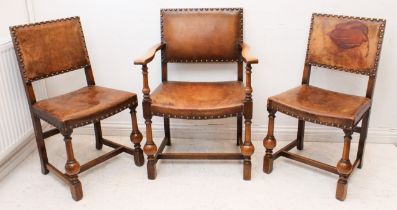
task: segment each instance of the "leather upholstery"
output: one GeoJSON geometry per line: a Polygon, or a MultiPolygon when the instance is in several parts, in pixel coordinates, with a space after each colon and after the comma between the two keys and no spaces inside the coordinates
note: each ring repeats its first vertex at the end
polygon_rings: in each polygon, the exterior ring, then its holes
{"type": "Polygon", "coordinates": [[[369,109],[371,102],[368,98],[350,95],[331,91],[308,85],[303,85],[274,96],[273,96],[268,99],[268,107],[286,114],[308,121],[321,124],[343,128],[351,128],[360,121],[364,113],[369,109]]]}
{"type": "Polygon", "coordinates": [[[385,21],[376,19],[372,20],[366,19],[327,16],[314,14],[313,16],[311,33],[309,43],[307,59],[307,63],[328,67],[336,67],[334,68],[357,73],[371,75],[375,74],[380,50],[380,45],[382,41],[385,21]]]}
{"type": "Polygon", "coordinates": [[[23,75],[26,81],[32,81],[69,71],[79,69],[84,67],[90,65],[81,27],[80,21],[78,17],[70,18],[61,21],[53,21],[36,24],[17,26],[11,28],[11,32],[14,39],[15,46],[20,59],[23,75]]]}
{"type": "Polygon", "coordinates": [[[66,127],[66,128],[79,126],[99,120],[115,114],[137,103],[137,99],[136,94],[124,91],[111,89],[98,86],[88,86],[69,93],[55,97],[39,101],[33,105],[33,112],[41,118],[53,125],[59,128],[66,127]]]}
{"type": "Polygon", "coordinates": [[[242,9],[234,8],[228,8],[226,9],[167,9],[161,10],[161,15],[162,43],[166,44],[165,54],[163,58],[168,62],[217,62],[236,61],[240,58],[239,45],[242,41],[242,9]]]}
{"type": "Polygon", "coordinates": [[[231,82],[164,82],[159,86],[155,90],[151,95],[152,103],[152,112],[156,115],[168,115],[175,116],[179,118],[192,118],[194,117],[198,119],[211,118],[218,118],[218,116],[224,117],[224,115],[237,115],[238,113],[242,113],[245,94],[244,86],[242,82],[233,81],[231,82]]]}

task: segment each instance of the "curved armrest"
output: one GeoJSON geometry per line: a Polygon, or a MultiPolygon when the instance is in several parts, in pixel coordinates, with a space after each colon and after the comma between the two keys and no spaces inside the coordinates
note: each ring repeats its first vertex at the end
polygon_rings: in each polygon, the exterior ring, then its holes
{"type": "Polygon", "coordinates": [[[257,58],[252,56],[249,52],[249,48],[247,44],[245,43],[241,43],[240,45],[241,49],[241,53],[243,61],[248,64],[256,64],[258,63],[258,59],[257,58]]]}
{"type": "Polygon", "coordinates": [[[136,65],[145,65],[152,61],[154,57],[156,52],[164,47],[165,45],[164,43],[160,43],[155,45],[151,48],[150,48],[144,56],[135,60],[134,63],[136,65]]]}

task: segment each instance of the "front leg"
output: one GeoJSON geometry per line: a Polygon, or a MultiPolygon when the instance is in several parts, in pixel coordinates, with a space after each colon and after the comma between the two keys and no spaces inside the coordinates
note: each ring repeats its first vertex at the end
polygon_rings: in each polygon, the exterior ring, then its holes
{"type": "Polygon", "coordinates": [[[144,146],[144,151],[146,155],[147,153],[148,159],[147,168],[148,178],[153,180],[155,179],[157,174],[156,171],[156,164],[157,160],[155,159],[155,155],[157,152],[157,147],[154,142],[153,140],[152,133],[152,125],[151,127],[152,122],[151,120],[152,118],[151,105],[150,90],[148,82],[148,70],[147,65],[142,65],[143,83],[143,87],[142,91],[144,95],[143,102],[143,115],[145,119],[146,129],[146,142],[144,146]]]}
{"type": "Polygon", "coordinates": [[[130,136],[130,139],[131,141],[134,145],[134,161],[136,166],[142,166],[144,163],[144,158],[142,149],[140,144],[143,138],[142,134],[141,133],[138,128],[137,122],[136,111],[137,104],[133,105],[135,106],[130,107],[130,111],[132,126],[132,132],[130,136]]]}
{"type": "Polygon", "coordinates": [[[263,141],[263,144],[266,149],[266,153],[264,157],[263,170],[265,173],[269,174],[272,172],[273,168],[273,162],[272,151],[276,146],[276,140],[274,136],[274,120],[276,111],[269,108],[268,109],[269,115],[268,130],[267,135],[263,141]]]}
{"type": "Polygon", "coordinates": [[[147,171],[148,175],[148,179],[152,179],[153,180],[155,179],[157,175],[156,168],[156,162],[155,155],[157,152],[157,147],[153,141],[152,135],[151,118],[147,118],[145,121],[146,127],[146,142],[144,146],[144,151],[147,156],[148,156],[147,171]]]}
{"type": "Polygon", "coordinates": [[[336,167],[339,174],[339,178],[337,183],[336,194],[336,198],[341,201],[345,200],[347,194],[348,178],[350,174],[352,171],[352,165],[349,158],[350,150],[350,146],[352,137],[351,136],[353,131],[351,130],[344,130],[345,135],[344,138],[344,146],[343,150],[342,157],[338,163],[337,162],[337,167],[336,167]]]}
{"type": "Polygon", "coordinates": [[[245,122],[245,140],[241,147],[241,153],[242,153],[244,157],[244,160],[243,165],[244,163],[243,170],[243,179],[246,180],[251,180],[251,157],[254,152],[254,147],[251,141],[251,119],[247,119],[246,117],[245,122]]]}
{"type": "Polygon", "coordinates": [[[251,76],[251,64],[247,64],[246,67],[246,86],[245,91],[246,93],[244,103],[244,108],[243,112],[245,120],[245,138],[244,142],[241,146],[241,153],[243,154],[244,158],[243,179],[246,180],[251,180],[251,156],[254,152],[254,147],[251,141],[251,129],[252,109],[253,105],[252,98],[251,76]]]}
{"type": "Polygon", "coordinates": [[[67,157],[67,161],[65,165],[65,168],[66,174],[69,178],[70,184],[69,184],[72,197],[75,201],[78,201],[82,199],[83,195],[82,187],[81,183],[78,178],[78,174],[80,171],[80,166],[79,162],[75,159],[71,139],[72,141],[71,135],[72,131],[68,131],[64,133],[63,133],[66,149],[67,157]]]}

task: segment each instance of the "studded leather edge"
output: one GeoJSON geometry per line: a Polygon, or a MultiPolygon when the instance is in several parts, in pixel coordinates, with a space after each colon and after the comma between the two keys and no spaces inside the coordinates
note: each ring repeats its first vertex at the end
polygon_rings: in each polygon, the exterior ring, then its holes
{"type": "Polygon", "coordinates": [[[61,74],[75,70],[85,68],[91,65],[88,63],[87,65],[73,67],[73,68],[61,70],[57,72],[42,76],[29,79],[26,72],[23,57],[22,59],[22,54],[17,37],[15,34],[17,29],[19,28],[23,28],[35,26],[48,24],[66,21],[76,20],[78,21],[80,25],[80,29],[83,47],[88,61],[89,62],[89,61],[88,50],[87,50],[83,32],[81,24],[80,19],[78,16],[77,16],[65,18],[58,19],[45,21],[27,24],[12,26],[10,28],[11,34],[16,52],[17,58],[20,66],[25,82],[31,82],[47,78],[53,76],[61,74]]]}
{"type": "Polygon", "coordinates": [[[99,115],[95,117],[85,121],[79,122],[73,123],[75,122],[70,123],[71,125],[61,123],[55,120],[50,119],[48,118],[44,118],[39,114],[35,112],[33,112],[33,114],[42,120],[54,126],[61,131],[65,131],[74,129],[75,128],[80,127],[97,122],[101,120],[105,119],[118,113],[128,108],[136,107],[138,105],[138,101],[135,99],[131,99],[133,100],[126,103],[113,109],[110,111],[103,114],[104,115],[99,115]]]}
{"type": "Polygon", "coordinates": [[[334,123],[322,121],[312,118],[308,116],[304,116],[301,114],[296,113],[295,111],[290,108],[286,106],[280,105],[281,104],[273,105],[268,99],[267,105],[268,109],[270,109],[278,111],[298,119],[317,124],[329,126],[336,127],[343,129],[353,129],[354,125],[354,123],[348,124],[347,125],[334,123]]]}
{"type": "Polygon", "coordinates": [[[359,74],[370,76],[376,76],[380,55],[380,53],[383,41],[385,27],[386,21],[385,19],[375,18],[370,18],[351,16],[337,15],[329,14],[313,13],[312,15],[309,36],[307,45],[306,60],[305,63],[310,65],[336,70],[342,71],[359,74]],[[316,16],[331,17],[343,19],[350,19],[366,21],[380,22],[382,23],[380,26],[378,36],[378,41],[377,50],[376,54],[374,67],[371,69],[364,69],[360,70],[341,68],[342,67],[321,64],[310,62],[307,59],[308,59],[310,44],[311,36],[313,29],[313,24],[315,15],[316,16]]]}
{"type": "MultiPolygon", "coordinates": [[[[160,12],[161,37],[161,43],[166,43],[164,39],[163,15],[164,12],[192,12],[205,11],[210,12],[225,11],[238,11],[240,16],[240,43],[244,42],[243,41],[243,8],[169,8],[167,9],[161,9],[160,12]]],[[[189,59],[173,59],[167,60],[166,57],[166,49],[162,49],[161,52],[161,57],[162,63],[170,62],[171,63],[187,63],[216,62],[242,62],[242,58],[234,59],[189,59]]],[[[237,49],[239,47],[239,43],[237,43],[236,45],[237,49]]]]}
{"type": "Polygon", "coordinates": [[[200,116],[191,116],[181,115],[167,114],[156,112],[152,112],[152,115],[157,116],[170,118],[183,119],[200,120],[218,119],[225,118],[240,116],[242,116],[242,113],[225,114],[221,115],[200,116]]]}

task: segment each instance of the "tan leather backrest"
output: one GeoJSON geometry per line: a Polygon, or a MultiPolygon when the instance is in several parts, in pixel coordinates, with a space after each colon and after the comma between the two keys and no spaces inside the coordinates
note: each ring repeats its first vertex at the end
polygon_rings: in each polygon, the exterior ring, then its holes
{"type": "Polygon", "coordinates": [[[163,55],[163,62],[229,62],[238,61],[240,56],[239,51],[239,43],[241,43],[243,38],[243,8],[208,8],[206,9],[161,9],[161,34],[162,42],[166,44],[166,49],[162,51],[163,55]]]}
{"type": "Polygon", "coordinates": [[[374,76],[376,73],[383,37],[385,25],[385,20],[331,15],[319,14],[313,14],[312,19],[306,63],[317,66],[340,70],[360,74],[374,76]]]}
{"type": "Polygon", "coordinates": [[[51,21],[18,26],[10,27],[11,34],[20,66],[25,82],[29,82],[85,67],[90,64],[79,17],[74,17],[70,18],[62,19],[51,21]]]}

